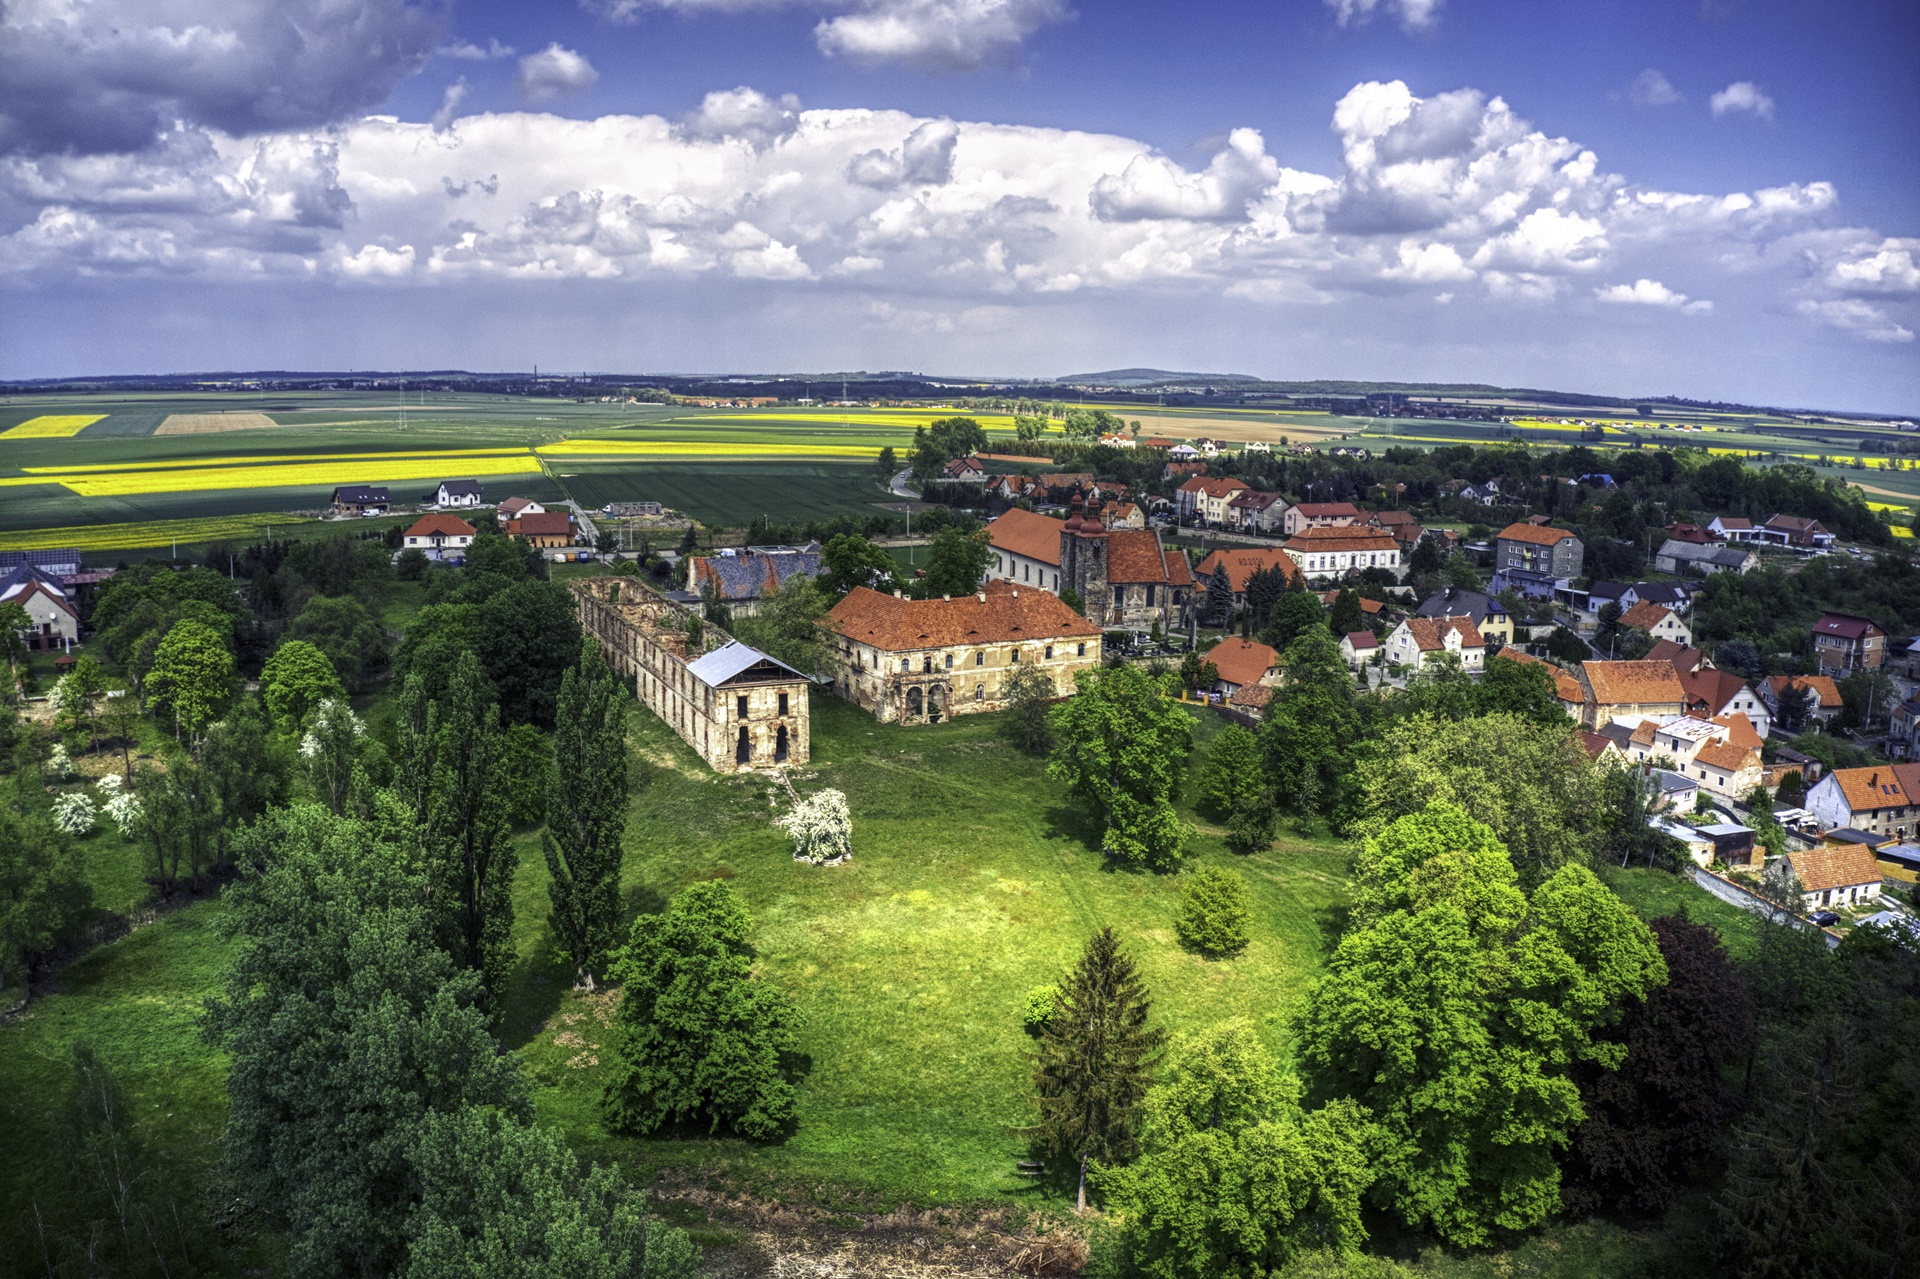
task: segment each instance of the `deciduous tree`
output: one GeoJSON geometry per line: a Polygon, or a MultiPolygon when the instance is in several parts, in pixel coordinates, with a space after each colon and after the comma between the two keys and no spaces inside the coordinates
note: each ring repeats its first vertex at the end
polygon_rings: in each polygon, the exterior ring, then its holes
{"type": "Polygon", "coordinates": [[[309,715],[326,699],[345,699],[346,691],[332,663],[323,652],[308,642],[296,639],[284,641],[262,667],[261,686],[268,707],[283,726],[297,731],[304,726],[309,715]]]}
{"type": "Polygon", "coordinates": [[[1094,809],[1103,827],[1102,848],[1115,861],[1133,868],[1170,869],[1178,864],[1187,831],[1173,807],[1172,797],[1185,769],[1193,723],[1185,710],[1161,697],[1149,676],[1131,666],[1077,673],[1078,694],[1052,711],[1049,722],[1056,742],[1048,764],[1048,773],[1094,809]]]}
{"type": "Polygon", "coordinates": [[[1049,714],[1056,692],[1052,679],[1035,665],[1021,665],[1008,679],[1001,693],[1006,708],[1005,729],[1010,739],[1021,750],[1029,754],[1044,754],[1051,749],[1053,742],[1049,721],[1049,714]]]}
{"type": "Polygon", "coordinates": [[[973,594],[994,557],[985,528],[968,533],[954,525],[938,530],[932,542],[925,579],[921,579],[919,593],[928,598],[973,594]]]}
{"type": "Polygon", "coordinates": [[[189,741],[196,741],[202,729],[218,715],[230,694],[234,660],[223,638],[208,624],[185,617],[172,626],[156,648],[153,663],[146,677],[147,694],[155,711],[172,719],[177,736],[184,733],[189,741]]]}
{"type": "Polygon", "coordinates": [[[755,1140],[771,1140],[787,1129],[794,1116],[798,1013],[781,991],[752,974],[751,917],[724,880],[691,885],[675,897],[664,914],[638,916],[612,975],[624,988],[613,1029],[618,1059],[603,1100],[603,1112],[613,1130],[645,1135],[671,1124],[700,1123],[713,1133],[724,1129],[755,1140]]]}
{"type": "MultiPolygon", "coordinates": [[[[1304,815],[1330,813],[1339,802],[1361,725],[1354,703],[1353,678],[1330,633],[1322,626],[1304,630],[1286,650],[1285,682],[1275,691],[1258,734],[1278,805],[1304,815]]],[[[1285,598],[1289,600],[1306,593],[1296,591],[1285,598]]]]}
{"type": "Polygon", "coordinates": [[[22,985],[22,999],[31,997],[31,979],[39,966],[91,904],[92,895],[80,856],[71,841],[60,833],[37,802],[22,802],[0,791],[0,992],[11,982],[22,985]]]}
{"type": "Polygon", "coordinates": [[[542,844],[549,872],[550,921],[558,941],[590,990],[617,945],[621,911],[620,878],[630,790],[630,755],[626,742],[627,699],[613,678],[597,644],[585,644],[577,667],[564,675],[560,692],[542,844]]]}

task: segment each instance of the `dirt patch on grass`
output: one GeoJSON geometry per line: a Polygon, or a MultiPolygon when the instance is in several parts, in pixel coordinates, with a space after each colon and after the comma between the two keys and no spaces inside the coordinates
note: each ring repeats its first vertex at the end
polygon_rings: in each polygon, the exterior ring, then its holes
{"type": "Polygon", "coordinates": [[[262,412],[219,412],[213,413],[179,414],[169,415],[154,432],[156,436],[206,434],[245,430],[272,428],[279,424],[262,412]]]}

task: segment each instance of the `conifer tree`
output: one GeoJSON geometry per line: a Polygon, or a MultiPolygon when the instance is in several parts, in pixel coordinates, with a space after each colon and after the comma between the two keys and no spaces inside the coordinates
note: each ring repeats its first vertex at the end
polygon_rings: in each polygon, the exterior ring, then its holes
{"type": "Polygon", "coordinates": [[[1151,1001],[1131,959],[1125,955],[1111,927],[1103,927],[1089,939],[1080,961],[1064,983],[1040,1043],[1034,1079],[1039,1121],[1032,1131],[1050,1155],[1077,1163],[1077,1204],[1086,1209],[1089,1164],[1118,1164],[1134,1154],[1138,1108],[1152,1083],[1152,1072],[1165,1032],[1147,1025],[1151,1001]]]}
{"type": "Polygon", "coordinates": [[[543,847],[550,874],[551,925],[589,990],[617,944],[621,909],[619,883],[630,786],[625,730],[625,702],[597,644],[585,644],[578,665],[564,675],[559,695],[543,847]]]}

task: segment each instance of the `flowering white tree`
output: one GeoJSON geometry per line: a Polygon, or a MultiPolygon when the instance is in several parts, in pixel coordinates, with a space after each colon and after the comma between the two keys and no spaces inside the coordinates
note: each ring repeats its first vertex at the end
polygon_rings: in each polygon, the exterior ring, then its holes
{"type": "Polygon", "coordinates": [[[82,790],[60,795],[54,802],[53,809],[56,825],[67,834],[81,836],[90,833],[95,827],[97,819],[94,805],[90,797],[82,790]]]}
{"type": "Polygon", "coordinates": [[[104,803],[104,810],[123,838],[132,839],[138,832],[138,824],[143,813],[143,808],[139,800],[132,791],[125,789],[125,784],[120,774],[110,774],[101,778],[98,784],[107,797],[104,803]]]}
{"type": "Polygon", "coordinates": [[[55,744],[43,769],[48,777],[56,781],[64,780],[71,776],[74,771],[70,754],[65,744],[55,744]]]}
{"type": "Polygon", "coordinates": [[[358,741],[364,731],[361,720],[343,699],[328,698],[312,713],[311,726],[300,742],[299,751],[317,794],[336,814],[343,811],[358,753],[358,741]]]}
{"type": "Polygon", "coordinates": [[[844,794],[836,789],[824,789],[799,802],[792,811],[776,820],[776,825],[787,831],[794,841],[794,859],[816,865],[835,865],[851,857],[851,818],[844,794]]]}

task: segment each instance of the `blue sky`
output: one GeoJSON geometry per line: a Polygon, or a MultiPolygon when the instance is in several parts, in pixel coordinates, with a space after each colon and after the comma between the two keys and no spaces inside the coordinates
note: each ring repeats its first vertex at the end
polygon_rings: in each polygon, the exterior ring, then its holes
{"type": "Polygon", "coordinates": [[[1867,2],[1516,3],[1505,0],[1191,0],[1181,5],[1020,0],[610,0],[436,5],[380,0],[41,0],[9,8],[0,30],[0,375],[230,367],[527,367],[642,370],[880,369],[1033,376],[1133,364],[1311,377],[1476,381],[1913,413],[1920,398],[1920,91],[1911,72],[1920,8],[1867,2]]]}

